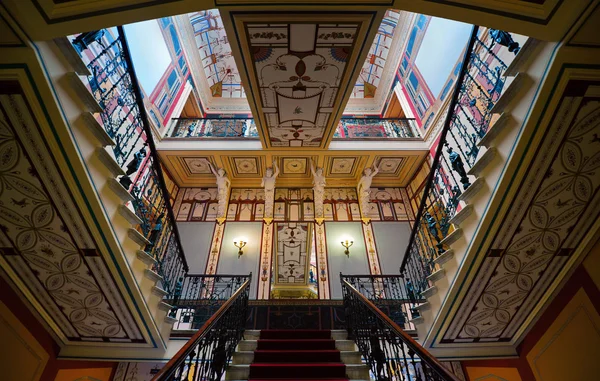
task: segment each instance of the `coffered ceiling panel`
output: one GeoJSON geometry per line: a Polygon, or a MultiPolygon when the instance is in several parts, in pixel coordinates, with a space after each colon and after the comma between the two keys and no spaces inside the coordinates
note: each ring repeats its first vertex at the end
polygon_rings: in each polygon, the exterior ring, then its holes
{"type": "Polygon", "coordinates": [[[242,81],[249,84],[249,101],[264,143],[268,147],[299,147],[324,148],[333,134],[338,121],[369,48],[379,20],[376,12],[353,13],[337,12],[258,13],[231,12],[232,31],[227,34],[233,37],[231,43],[239,49],[243,66],[240,70],[248,79],[242,81]]]}
{"type": "Polygon", "coordinates": [[[216,187],[215,177],[210,170],[209,163],[225,170],[234,187],[259,187],[266,168],[272,166],[275,161],[281,170],[277,179],[277,187],[312,187],[311,163],[323,168],[327,181],[327,187],[351,187],[356,186],[365,168],[374,164],[379,165],[380,171],[373,181],[373,187],[401,187],[405,186],[425,159],[428,150],[394,151],[382,156],[382,151],[362,151],[348,150],[332,151],[316,149],[318,150],[303,150],[301,155],[296,154],[297,151],[285,152],[277,150],[259,151],[239,151],[234,150],[212,151],[210,155],[205,155],[206,151],[175,151],[159,150],[159,157],[178,185],[184,187],[216,187]]]}

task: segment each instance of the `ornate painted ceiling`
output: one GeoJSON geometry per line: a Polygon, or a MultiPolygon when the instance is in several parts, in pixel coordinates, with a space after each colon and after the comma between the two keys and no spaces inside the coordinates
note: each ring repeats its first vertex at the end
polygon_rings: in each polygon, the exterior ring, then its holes
{"type": "Polygon", "coordinates": [[[445,329],[441,343],[472,343],[509,342],[517,338],[525,322],[536,308],[571,258],[581,241],[600,216],[600,141],[598,132],[600,128],[600,83],[572,80],[567,85],[562,98],[540,144],[527,172],[530,174],[521,185],[493,240],[468,289],[450,323],[445,329]]]}
{"type": "MultiPolygon", "coordinates": [[[[206,111],[224,113],[249,112],[248,105],[242,101],[246,96],[238,68],[233,56],[229,38],[225,30],[221,16],[217,9],[189,13],[184,16],[191,25],[195,44],[198,50],[203,79],[201,85],[202,97],[207,104],[206,111]]],[[[389,9],[386,13],[378,29],[351,94],[350,101],[343,112],[352,114],[369,113],[379,113],[383,109],[387,96],[390,92],[394,76],[398,66],[408,29],[408,24],[414,18],[412,13],[389,9]]],[[[333,66],[319,74],[327,76],[333,66]]],[[[257,43],[251,36],[250,43],[253,49],[257,43]]],[[[264,41],[258,41],[259,45],[267,43],[264,41]]],[[[335,40],[339,44],[343,42],[335,40]]]]}
{"type": "Polygon", "coordinates": [[[250,106],[260,129],[260,134],[266,147],[305,147],[324,148],[333,135],[344,104],[351,93],[350,84],[355,82],[359,65],[366,53],[366,47],[375,31],[371,30],[377,14],[373,12],[357,13],[350,12],[320,13],[245,13],[231,12],[233,43],[239,50],[243,64],[242,77],[246,77],[251,91],[248,95],[250,106]]]}
{"type": "Polygon", "coordinates": [[[380,167],[380,171],[373,181],[373,186],[406,186],[418,169],[428,153],[428,150],[368,151],[303,150],[297,154],[279,151],[180,151],[159,150],[159,156],[169,172],[180,186],[189,187],[207,187],[215,185],[215,178],[210,169],[208,163],[224,168],[234,187],[259,187],[266,168],[276,161],[280,169],[280,174],[277,179],[277,187],[312,187],[311,160],[324,169],[328,186],[356,186],[364,168],[377,163],[380,167]]]}
{"type": "Polygon", "coordinates": [[[29,298],[57,335],[64,343],[75,344],[85,342],[130,343],[147,343],[125,300],[97,243],[73,198],[71,190],[67,188],[67,182],[53,157],[27,102],[20,92],[18,83],[3,82],[0,97],[0,198],[0,256],[1,266],[29,298]]]}

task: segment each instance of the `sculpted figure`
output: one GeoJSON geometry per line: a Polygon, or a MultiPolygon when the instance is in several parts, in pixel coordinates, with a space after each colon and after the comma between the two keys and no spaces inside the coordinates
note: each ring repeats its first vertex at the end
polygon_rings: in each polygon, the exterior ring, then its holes
{"type": "Polygon", "coordinates": [[[324,209],[323,205],[324,195],[325,191],[326,179],[323,173],[323,168],[319,167],[315,167],[314,163],[311,159],[311,170],[313,177],[313,188],[314,196],[315,214],[315,218],[320,218],[324,217],[324,209]]]}
{"type": "Polygon", "coordinates": [[[215,168],[212,164],[208,163],[212,172],[216,177],[216,181],[218,189],[218,202],[217,217],[225,217],[228,196],[231,183],[227,176],[226,176],[224,168],[215,168]]]}
{"type": "Polygon", "coordinates": [[[357,187],[358,198],[362,216],[365,217],[369,209],[370,193],[371,184],[374,176],[379,172],[379,167],[374,165],[373,168],[368,167],[364,170],[363,175],[360,180],[357,187]]]}
{"type": "Polygon", "coordinates": [[[264,214],[265,218],[273,218],[274,200],[274,195],[275,185],[276,179],[279,174],[279,169],[275,160],[272,167],[267,167],[265,175],[262,179],[262,183],[260,185],[264,187],[265,197],[265,205],[264,214]]]}

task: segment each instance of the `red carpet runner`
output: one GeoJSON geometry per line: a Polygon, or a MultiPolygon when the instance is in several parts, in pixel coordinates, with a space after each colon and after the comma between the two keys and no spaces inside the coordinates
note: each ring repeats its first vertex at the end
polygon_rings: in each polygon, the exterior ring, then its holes
{"type": "Polygon", "coordinates": [[[254,361],[250,366],[250,372],[249,381],[276,381],[280,380],[347,381],[346,374],[346,366],[341,362],[340,351],[336,349],[335,340],[331,339],[331,331],[327,330],[262,330],[258,342],[257,348],[254,352],[254,361]]]}

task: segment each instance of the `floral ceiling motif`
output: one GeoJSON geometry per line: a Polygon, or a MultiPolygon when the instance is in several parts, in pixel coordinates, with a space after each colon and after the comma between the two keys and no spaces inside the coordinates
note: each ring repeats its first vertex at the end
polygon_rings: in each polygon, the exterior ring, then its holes
{"type": "Polygon", "coordinates": [[[79,342],[83,341],[128,342],[145,342],[122,297],[75,204],[63,178],[54,163],[22,96],[18,95],[0,95],[0,197],[0,255],[10,269],[25,285],[60,330],[57,334],[68,341],[79,342]]]}
{"type": "Polygon", "coordinates": [[[469,289],[458,311],[444,336],[442,343],[512,341],[519,329],[567,262],[593,222],[599,218],[600,202],[600,140],[597,135],[600,128],[600,100],[592,95],[586,97],[586,91],[593,86],[597,95],[598,84],[588,87],[588,83],[570,81],[560,104],[528,171],[530,175],[522,185],[469,289]]]}
{"type": "Polygon", "coordinates": [[[259,121],[264,139],[269,147],[323,147],[326,140],[334,133],[337,115],[353,71],[357,69],[357,58],[363,45],[367,24],[374,16],[370,14],[353,15],[349,14],[321,15],[317,14],[303,15],[265,15],[253,14],[240,15],[233,13],[239,33],[238,42],[242,48],[244,62],[253,67],[245,67],[250,77],[253,101],[258,113],[254,115],[259,121]],[[273,25],[269,20],[283,20],[273,25]]]}

